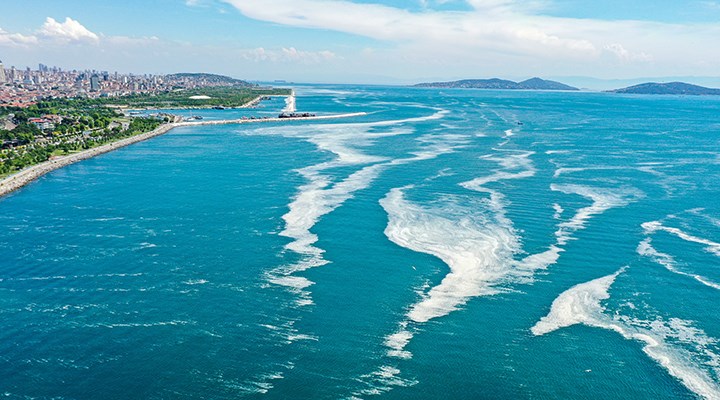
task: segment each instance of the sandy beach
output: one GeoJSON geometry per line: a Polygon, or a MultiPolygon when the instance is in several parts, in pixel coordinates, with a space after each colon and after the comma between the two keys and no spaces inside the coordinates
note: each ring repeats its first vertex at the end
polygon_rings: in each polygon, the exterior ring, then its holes
{"type": "Polygon", "coordinates": [[[187,122],[176,122],[164,124],[152,131],[137,135],[80,152],[56,158],[27,168],[5,178],[0,181],[0,197],[12,192],[24,186],[38,178],[52,171],[77,162],[87,159],[139,142],[164,134],[177,127],[209,125],[240,124],[266,122],[290,122],[314,120],[322,120],[354,117],[368,115],[364,112],[296,118],[237,119],[229,120],[187,122]]]}

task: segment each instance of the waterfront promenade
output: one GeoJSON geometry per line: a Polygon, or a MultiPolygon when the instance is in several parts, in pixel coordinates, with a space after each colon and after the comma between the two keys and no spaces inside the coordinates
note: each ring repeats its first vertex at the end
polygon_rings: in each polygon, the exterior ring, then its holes
{"type": "Polygon", "coordinates": [[[101,154],[164,134],[177,127],[208,125],[243,124],[250,123],[275,122],[289,123],[312,120],[322,120],[357,117],[368,114],[364,112],[351,113],[298,118],[265,118],[183,122],[175,122],[164,124],[151,131],[123,139],[94,148],[65,156],[55,158],[27,168],[5,178],[0,181],[0,197],[12,192],[24,186],[38,178],[52,171],[77,162],[94,157],[101,154]]]}

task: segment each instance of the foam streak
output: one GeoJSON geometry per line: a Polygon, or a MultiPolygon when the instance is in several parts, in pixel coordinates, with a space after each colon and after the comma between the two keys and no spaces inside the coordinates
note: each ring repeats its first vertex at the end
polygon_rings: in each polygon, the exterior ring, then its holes
{"type": "Polygon", "coordinates": [[[610,330],[618,333],[626,339],[638,341],[644,344],[643,351],[692,392],[706,399],[720,399],[720,389],[710,370],[720,362],[720,357],[711,350],[709,346],[717,343],[715,339],[707,337],[703,331],[693,327],[691,322],[673,318],[667,321],[660,319],[653,321],[642,321],[616,314],[609,316],[601,302],[610,297],[609,291],[616,278],[625,270],[622,269],[616,273],[575,286],[560,294],[552,304],[549,314],[541,319],[530,331],[537,336],[550,333],[559,329],[579,324],[610,330]]]}

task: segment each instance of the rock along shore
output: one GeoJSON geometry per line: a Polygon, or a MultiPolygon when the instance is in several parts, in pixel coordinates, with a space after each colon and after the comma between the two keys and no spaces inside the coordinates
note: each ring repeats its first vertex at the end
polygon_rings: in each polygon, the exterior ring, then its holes
{"type": "Polygon", "coordinates": [[[0,197],[10,193],[24,186],[42,176],[52,171],[77,162],[94,157],[101,154],[164,134],[177,127],[205,125],[239,124],[265,122],[285,122],[345,118],[368,115],[364,112],[297,118],[240,119],[191,122],[178,122],[163,124],[154,130],[73,154],[55,158],[27,168],[5,178],[0,181],[0,197]]]}

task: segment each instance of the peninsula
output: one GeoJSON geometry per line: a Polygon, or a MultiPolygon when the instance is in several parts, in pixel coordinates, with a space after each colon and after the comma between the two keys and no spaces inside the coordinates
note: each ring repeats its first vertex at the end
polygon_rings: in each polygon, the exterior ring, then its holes
{"type": "Polygon", "coordinates": [[[548,90],[571,91],[576,91],[580,89],[558,82],[535,77],[521,82],[517,82],[495,78],[489,79],[473,79],[444,82],[440,82],[422,83],[414,85],[414,87],[431,88],[460,88],[483,89],[510,90],[548,90]]]}

